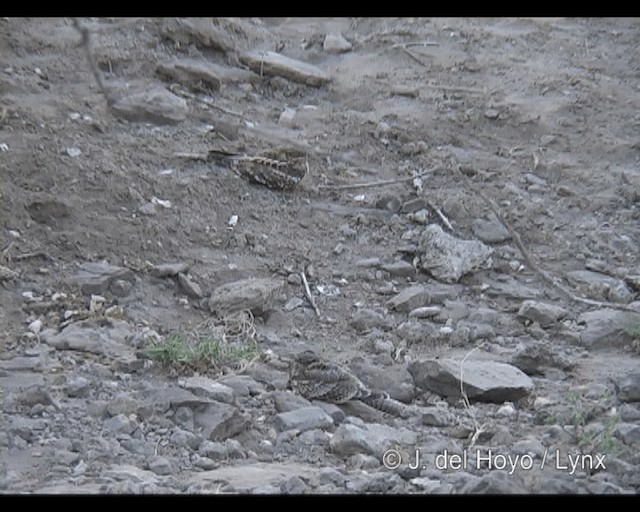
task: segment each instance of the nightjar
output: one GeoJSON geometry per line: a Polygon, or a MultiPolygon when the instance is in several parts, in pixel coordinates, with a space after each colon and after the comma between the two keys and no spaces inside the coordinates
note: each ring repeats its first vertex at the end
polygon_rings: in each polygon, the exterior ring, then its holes
{"type": "Polygon", "coordinates": [[[337,404],[342,404],[351,400],[357,400],[383,412],[398,416],[404,416],[406,412],[406,406],[388,397],[387,393],[373,392],[367,388],[350,369],[319,358],[313,351],[307,350],[295,356],[290,369],[290,378],[289,383],[292,390],[309,400],[317,400],[337,404]]]}
{"type": "Polygon", "coordinates": [[[305,177],[307,170],[307,163],[303,153],[293,150],[276,148],[256,155],[250,155],[222,150],[209,150],[209,157],[225,163],[239,176],[251,182],[260,184],[272,189],[291,190],[305,177]]]}

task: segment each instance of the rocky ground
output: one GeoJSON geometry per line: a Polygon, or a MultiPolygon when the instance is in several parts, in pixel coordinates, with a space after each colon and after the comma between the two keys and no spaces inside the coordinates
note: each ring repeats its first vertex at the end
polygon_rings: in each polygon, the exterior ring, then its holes
{"type": "Polygon", "coordinates": [[[640,37],[637,19],[100,19],[1,19],[0,109],[2,236],[0,263],[2,428],[0,488],[7,493],[635,493],[640,490],[640,37]],[[288,387],[288,360],[306,348],[350,368],[364,384],[408,405],[407,417],[394,417],[354,401],[343,405],[307,402],[288,387]],[[282,191],[251,183],[206,154],[220,148],[251,155],[279,149],[297,150],[307,175],[292,191],[282,191]],[[91,55],[105,90],[98,85],[85,50],[91,55]],[[83,46],[79,27],[91,36],[83,46]]]}

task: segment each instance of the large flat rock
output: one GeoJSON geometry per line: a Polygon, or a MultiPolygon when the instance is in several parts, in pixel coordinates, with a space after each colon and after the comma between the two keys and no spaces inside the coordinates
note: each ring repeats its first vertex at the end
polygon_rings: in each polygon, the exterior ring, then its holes
{"type": "Polygon", "coordinates": [[[227,466],[208,471],[197,473],[189,478],[188,483],[192,485],[197,484],[213,488],[217,483],[226,482],[237,492],[249,492],[255,489],[272,485],[277,485],[282,481],[295,475],[302,478],[309,479],[318,473],[318,467],[288,462],[278,463],[251,462],[253,463],[234,466],[227,466]]]}
{"type": "Polygon", "coordinates": [[[70,279],[70,283],[80,287],[83,293],[88,294],[104,294],[115,280],[122,280],[130,282],[134,282],[134,274],[129,268],[112,265],[104,261],[98,262],[85,262],[81,264],[75,276],[70,279]]]}
{"type": "Polygon", "coordinates": [[[123,119],[133,122],[146,122],[161,125],[176,124],[185,120],[188,110],[188,106],[186,100],[162,88],[158,88],[147,91],[137,92],[119,99],[112,107],[114,114],[123,119]]]}
{"type": "Polygon", "coordinates": [[[253,51],[240,56],[240,61],[255,72],[264,75],[281,76],[292,81],[318,87],[327,83],[331,80],[330,76],[316,66],[269,51],[264,52],[260,51],[253,51]]]}
{"type": "Polygon", "coordinates": [[[245,310],[249,310],[254,314],[258,316],[272,309],[276,298],[282,290],[284,282],[279,280],[264,278],[251,278],[225,284],[213,291],[209,299],[209,307],[212,312],[222,314],[245,310]]]}
{"type": "Polygon", "coordinates": [[[640,313],[610,309],[602,309],[593,311],[585,312],[578,317],[577,322],[586,326],[584,330],[580,333],[580,343],[587,348],[599,348],[603,349],[622,348],[631,343],[638,335],[640,328],[640,313]]]}
{"type": "Polygon", "coordinates": [[[493,250],[478,240],[462,240],[444,232],[438,224],[431,224],[425,228],[420,240],[420,255],[422,268],[427,271],[435,278],[442,282],[451,283],[457,282],[464,275],[490,266],[490,260],[493,250]]]}
{"type": "Polygon", "coordinates": [[[523,372],[514,366],[504,363],[489,361],[466,361],[462,363],[456,360],[446,359],[439,360],[434,359],[413,362],[408,369],[414,379],[415,384],[422,389],[437,393],[445,397],[462,398],[461,385],[468,398],[475,401],[501,403],[505,401],[516,401],[527,395],[534,387],[533,381],[523,372]]]}

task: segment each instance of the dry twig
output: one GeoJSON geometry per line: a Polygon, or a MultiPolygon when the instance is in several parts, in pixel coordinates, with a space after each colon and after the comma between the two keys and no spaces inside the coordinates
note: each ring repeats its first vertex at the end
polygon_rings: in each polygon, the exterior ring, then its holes
{"type": "Polygon", "coordinates": [[[42,251],[33,251],[35,252],[26,253],[14,256],[13,259],[17,261],[39,257],[50,260],[51,258],[46,252],[42,251]]]}
{"type": "Polygon", "coordinates": [[[498,220],[507,230],[529,266],[538,275],[548,284],[554,288],[571,301],[600,308],[611,308],[635,312],[637,311],[623,304],[598,301],[577,296],[570,290],[561,284],[552,276],[547,272],[540,268],[524,245],[517,231],[508,223],[492,200],[487,197],[463,172],[456,168],[457,172],[467,184],[469,189],[478,195],[487,205],[494,214],[498,220]]]}
{"type": "Polygon", "coordinates": [[[456,92],[464,92],[476,94],[486,94],[486,91],[482,89],[465,87],[459,86],[450,86],[434,84],[423,84],[422,86],[426,88],[441,90],[456,92]]]}
{"type": "Polygon", "coordinates": [[[114,105],[115,100],[105,87],[98,67],[92,52],[91,43],[91,32],[87,27],[81,24],[78,18],[74,18],[72,19],[74,27],[80,32],[82,39],[81,43],[83,47],[92,72],[100,90],[100,91],[104,96],[107,102],[108,107],[110,108],[114,105]]]}
{"type": "Polygon", "coordinates": [[[451,232],[454,232],[454,229],[447,217],[442,213],[440,209],[435,206],[431,201],[427,201],[427,205],[434,211],[445,225],[451,232]]]}
{"type": "Polygon", "coordinates": [[[319,317],[320,316],[320,312],[311,294],[305,273],[301,272],[300,274],[304,285],[306,295],[317,316],[319,317]]]}
{"type": "Polygon", "coordinates": [[[365,183],[341,185],[320,185],[318,189],[340,190],[344,190],[362,188],[369,188],[411,181],[416,178],[432,173],[439,169],[439,167],[435,167],[412,176],[402,178],[365,183]]]}
{"type": "Polygon", "coordinates": [[[460,364],[460,389],[464,405],[473,423],[474,433],[470,441],[469,448],[472,448],[480,435],[484,430],[484,425],[479,425],[471,408],[471,406],[463,384],[463,365],[473,352],[479,349],[484,343],[482,343],[475,347],[465,355],[460,364]]]}

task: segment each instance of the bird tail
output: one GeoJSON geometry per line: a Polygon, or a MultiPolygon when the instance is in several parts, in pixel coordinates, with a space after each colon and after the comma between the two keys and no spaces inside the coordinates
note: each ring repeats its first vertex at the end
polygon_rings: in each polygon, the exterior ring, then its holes
{"type": "Polygon", "coordinates": [[[402,417],[406,417],[408,413],[408,409],[406,405],[389,397],[386,393],[372,392],[367,395],[358,397],[356,399],[378,410],[391,415],[402,417]]]}

